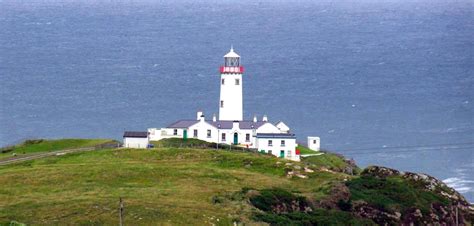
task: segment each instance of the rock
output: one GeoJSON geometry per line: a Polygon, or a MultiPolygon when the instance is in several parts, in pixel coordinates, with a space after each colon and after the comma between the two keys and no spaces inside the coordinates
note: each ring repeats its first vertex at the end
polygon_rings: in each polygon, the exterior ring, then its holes
{"type": "Polygon", "coordinates": [[[388,168],[386,167],[374,166],[370,166],[366,168],[361,172],[361,175],[366,176],[372,176],[378,178],[384,178],[386,177],[400,175],[400,171],[393,169],[388,168]]]}
{"type": "Polygon", "coordinates": [[[295,165],[293,168],[297,170],[301,170],[302,167],[298,165],[295,165]]]}
{"type": "Polygon", "coordinates": [[[305,179],[306,178],[308,177],[305,175],[300,174],[296,174],[297,177],[305,179]]]}
{"type": "Polygon", "coordinates": [[[328,209],[339,209],[338,203],[342,200],[344,202],[349,202],[350,198],[350,191],[348,187],[344,184],[340,183],[341,184],[337,184],[332,187],[330,193],[331,195],[321,200],[317,206],[328,209]]]}
{"type": "Polygon", "coordinates": [[[357,201],[353,202],[353,214],[360,217],[364,218],[368,218],[372,220],[379,225],[398,225],[397,222],[399,222],[401,214],[396,212],[394,213],[388,211],[384,211],[370,205],[364,201],[357,201]]]}
{"type": "Polygon", "coordinates": [[[294,164],[290,163],[285,163],[285,166],[292,166],[294,164]]]}
{"type": "Polygon", "coordinates": [[[304,171],[308,173],[312,173],[315,171],[307,167],[306,168],[305,166],[304,171]]]}

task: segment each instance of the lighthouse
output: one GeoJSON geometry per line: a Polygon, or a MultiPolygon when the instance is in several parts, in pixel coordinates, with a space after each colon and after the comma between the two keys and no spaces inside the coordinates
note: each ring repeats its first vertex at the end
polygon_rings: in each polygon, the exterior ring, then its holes
{"type": "Polygon", "coordinates": [[[242,76],[244,69],[240,61],[240,56],[234,52],[232,46],[230,50],[224,57],[224,65],[220,67],[220,90],[219,113],[219,120],[224,121],[224,120],[239,121],[243,121],[243,98],[242,87],[243,85],[242,76]]]}

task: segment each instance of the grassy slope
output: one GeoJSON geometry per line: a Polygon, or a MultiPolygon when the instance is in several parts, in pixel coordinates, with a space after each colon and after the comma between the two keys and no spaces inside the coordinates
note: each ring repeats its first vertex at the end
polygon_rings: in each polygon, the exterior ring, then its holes
{"type": "Polygon", "coordinates": [[[310,154],[315,154],[320,152],[317,152],[306,147],[302,145],[298,145],[297,148],[299,151],[300,149],[300,153],[301,155],[310,154]]]}
{"type": "Polygon", "coordinates": [[[108,142],[112,142],[114,140],[106,139],[60,139],[58,140],[33,140],[24,142],[20,144],[16,145],[11,148],[7,147],[9,150],[5,153],[0,153],[0,159],[2,158],[11,157],[14,152],[18,157],[18,155],[35,153],[68,149],[86,147],[92,147],[96,145],[103,144],[108,142]]]}
{"type": "MultiPolygon", "coordinates": [[[[340,171],[347,167],[348,165],[343,159],[335,154],[328,152],[319,152],[319,153],[323,153],[325,154],[314,156],[304,157],[304,161],[307,163],[316,167],[324,167],[335,170],[339,170],[340,171]]],[[[311,154],[318,153],[308,148],[300,145],[298,147],[299,151],[300,149],[301,154],[311,154]]]]}
{"type": "Polygon", "coordinates": [[[284,164],[276,164],[284,160],[261,154],[223,151],[164,148],[148,150],[117,149],[74,154],[32,161],[0,168],[0,223],[13,220],[31,224],[118,224],[117,210],[119,197],[123,197],[125,202],[125,220],[127,224],[140,224],[144,225],[161,224],[184,224],[201,225],[211,223],[223,225],[230,225],[234,219],[239,217],[243,220],[250,218],[249,208],[244,205],[216,205],[211,201],[215,195],[238,191],[245,187],[252,187],[258,189],[279,187],[311,197],[323,197],[328,193],[328,187],[334,181],[340,181],[348,176],[342,174],[323,172],[314,173],[307,179],[294,178],[290,179],[284,176],[284,164]]]}

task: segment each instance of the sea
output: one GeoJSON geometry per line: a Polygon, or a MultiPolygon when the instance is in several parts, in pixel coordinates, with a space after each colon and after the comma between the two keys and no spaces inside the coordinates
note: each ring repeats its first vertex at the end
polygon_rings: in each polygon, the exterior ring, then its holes
{"type": "Polygon", "coordinates": [[[267,115],[271,122],[284,121],[297,136],[299,142],[305,144],[307,136],[320,136],[323,149],[339,153],[353,159],[361,166],[382,165],[402,170],[429,174],[442,180],[464,195],[470,202],[474,201],[474,2],[470,0],[336,0],[332,1],[284,0],[152,0],[115,1],[111,0],[0,0],[0,147],[33,138],[107,138],[120,139],[125,130],[143,131],[151,127],[164,127],[179,119],[193,119],[200,108],[208,118],[219,111],[219,66],[232,45],[241,58],[245,69],[244,80],[244,118],[267,115]]]}

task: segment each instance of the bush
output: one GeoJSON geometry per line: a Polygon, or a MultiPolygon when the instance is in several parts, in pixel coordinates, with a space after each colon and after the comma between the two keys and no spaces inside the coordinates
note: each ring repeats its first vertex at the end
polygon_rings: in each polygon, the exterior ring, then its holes
{"type": "Polygon", "coordinates": [[[24,143],[22,144],[26,145],[30,145],[42,143],[44,140],[45,139],[30,139],[32,140],[28,140],[24,141],[24,143]]]}
{"type": "Polygon", "coordinates": [[[261,210],[268,212],[279,213],[283,213],[299,211],[305,211],[309,206],[309,204],[304,196],[297,196],[283,189],[279,188],[274,188],[272,189],[265,189],[260,191],[260,195],[255,196],[250,198],[250,201],[252,205],[261,210]]]}

